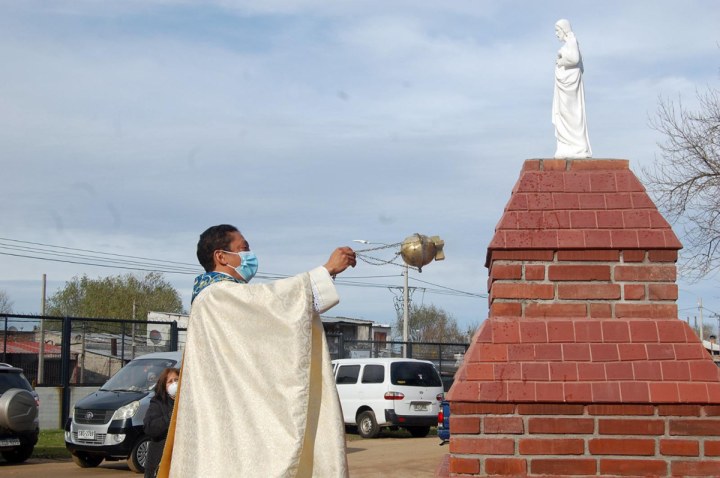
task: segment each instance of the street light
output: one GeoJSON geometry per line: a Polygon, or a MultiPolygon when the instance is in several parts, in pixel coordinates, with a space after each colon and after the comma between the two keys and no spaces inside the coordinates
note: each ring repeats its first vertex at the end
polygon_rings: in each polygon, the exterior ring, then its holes
{"type": "MultiPolygon", "coordinates": [[[[444,241],[438,236],[433,236],[429,237],[417,233],[406,238],[401,244],[399,255],[403,258],[404,264],[403,317],[403,357],[407,357],[408,330],[409,316],[409,267],[412,266],[418,269],[418,272],[422,272],[422,267],[428,264],[434,260],[438,261],[446,259],[443,251],[444,241]]],[[[353,241],[364,244],[377,244],[389,247],[393,245],[381,243],[376,243],[361,239],[357,239],[353,241]]]]}

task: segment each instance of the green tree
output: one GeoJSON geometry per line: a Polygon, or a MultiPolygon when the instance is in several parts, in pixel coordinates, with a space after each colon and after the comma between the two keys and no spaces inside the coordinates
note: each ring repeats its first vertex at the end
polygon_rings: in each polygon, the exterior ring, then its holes
{"type": "Polygon", "coordinates": [[[8,295],[4,290],[0,290],[0,313],[12,313],[13,302],[10,299],[8,295]]]}
{"type": "MultiPolygon", "coordinates": [[[[468,341],[467,331],[461,331],[455,319],[444,310],[433,305],[417,305],[411,304],[409,310],[409,322],[408,333],[412,341],[417,342],[431,342],[462,343],[468,341]]],[[[395,332],[398,337],[402,337],[403,323],[403,318],[401,314],[396,321],[395,332]]]]}
{"type": "Polygon", "coordinates": [[[651,167],[643,169],[643,177],[648,187],[654,194],[659,206],[666,214],[669,220],[680,227],[684,248],[681,255],[681,263],[685,274],[693,278],[699,278],[720,268],[720,91],[711,87],[697,94],[699,105],[697,111],[692,111],[684,107],[680,101],[674,102],[661,98],[656,117],[651,123],[652,127],[664,135],[664,142],[659,144],[662,158],[651,167]]]}
{"type": "Polygon", "coordinates": [[[93,318],[101,318],[146,320],[148,311],[157,311],[177,313],[183,312],[181,299],[177,291],[166,281],[161,273],[151,272],[142,277],[129,274],[90,279],[86,275],[75,277],[48,299],[48,315],[93,318]]]}

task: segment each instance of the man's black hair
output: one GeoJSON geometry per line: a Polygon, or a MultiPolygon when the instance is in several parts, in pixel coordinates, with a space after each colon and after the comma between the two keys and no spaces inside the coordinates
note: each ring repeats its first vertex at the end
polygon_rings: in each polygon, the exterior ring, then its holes
{"type": "Polygon", "coordinates": [[[231,225],[225,224],[213,226],[204,231],[200,236],[197,247],[197,257],[200,263],[207,273],[215,269],[215,265],[213,255],[215,250],[228,250],[232,237],[229,235],[233,232],[239,232],[237,228],[231,225]]]}

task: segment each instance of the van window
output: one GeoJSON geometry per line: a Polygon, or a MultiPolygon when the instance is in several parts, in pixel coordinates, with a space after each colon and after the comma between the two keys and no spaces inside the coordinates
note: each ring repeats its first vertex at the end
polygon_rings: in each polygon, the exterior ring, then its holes
{"type": "Polygon", "coordinates": [[[363,372],[362,379],[362,383],[383,383],[385,373],[383,365],[365,365],[363,372]]]}
{"type": "Polygon", "coordinates": [[[154,359],[137,359],[130,362],[105,383],[100,390],[119,391],[144,391],[152,389],[157,382],[159,376],[164,369],[168,367],[176,367],[176,360],[156,358],[154,359]]]}
{"type": "Polygon", "coordinates": [[[360,365],[341,365],[338,370],[336,381],[337,384],[353,384],[357,383],[358,378],[360,369],[360,365]]]}
{"type": "Polygon", "coordinates": [[[433,365],[428,363],[408,362],[393,362],[391,365],[391,383],[395,385],[431,387],[442,386],[441,380],[433,365]]]}

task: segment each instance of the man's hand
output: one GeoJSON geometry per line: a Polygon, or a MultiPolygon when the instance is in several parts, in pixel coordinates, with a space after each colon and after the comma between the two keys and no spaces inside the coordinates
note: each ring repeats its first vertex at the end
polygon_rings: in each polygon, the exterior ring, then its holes
{"type": "Polygon", "coordinates": [[[355,268],[356,262],[356,256],[354,251],[349,247],[339,247],[333,251],[328,261],[324,266],[333,278],[337,274],[342,272],[350,266],[355,268]]]}

